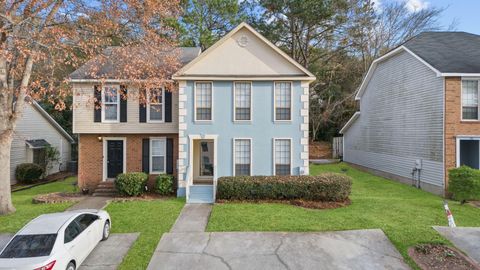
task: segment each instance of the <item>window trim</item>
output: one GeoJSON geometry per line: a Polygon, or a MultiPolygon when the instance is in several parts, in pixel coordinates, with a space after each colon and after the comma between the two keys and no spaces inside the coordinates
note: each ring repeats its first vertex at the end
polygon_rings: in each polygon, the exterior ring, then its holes
{"type": "Polygon", "coordinates": [[[274,137],[273,140],[273,163],[273,175],[276,176],[276,141],[279,140],[289,140],[290,142],[290,175],[294,175],[292,174],[293,168],[292,164],[293,160],[293,149],[292,138],[280,137],[274,137]]]}
{"type": "Polygon", "coordinates": [[[147,123],[165,123],[165,87],[161,87],[162,93],[162,103],[152,103],[150,97],[151,93],[151,89],[150,91],[147,91],[147,104],[146,119],[147,123]],[[156,105],[162,105],[162,120],[151,120],[150,117],[150,106],[151,104],[156,105]]]}
{"type": "Polygon", "coordinates": [[[253,118],[253,85],[252,81],[233,81],[233,121],[236,122],[245,123],[252,122],[253,118]],[[236,89],[236,83],[249,83],[250,85],[250,111],[249,118],[251,119],[245,120],[236,119],[236,89]]]}
{"type": "Polygon", "coordinates": [[[209,123],[213,122],[214,118],[214,88],[213,81],[194,81],[194,91],[193,95],[194,115],[194,122],[203,123],[209,123]],[[197,117],[197,105],[196,101],[197,101],[196,95],[197,91],[197,83],[209,83],[211,86],[211,119],[209,120],[198,120],[197,117]]]}
{"type": "MultiPolygon", "coordinates": [[[[166,163],[167,155],[166,142],[167,138],[165,137],[150,137],[149,140],[149,174],[165,174],[166,172],[166,163]],[[165,152],[163,156],[164,158],[164,170],[162,171],[153,171],[153,150],[152,152],[153,142],[155,140],[163,141],[164,145],[165,152]]],[[[155,155],[155,157],[159,157],[162,155],[155,155]]]]}
{"type": "MultiPolygon", "coordinates": [[[[455,153],[456,155],[456,162],[455,166],[458,167],[460,167],[460,142],[463,140],[475,140],[480,141],[480,135],[457,135],[455,139],[456,139],[455,153]]],[[[480,157],[479,159],[479,164],[480,162],[480,157]]],[[[479,148],[479,152],[480,154],[480,150],[479,148]]],[[[480,163],[479,166],[480,168],[480,163]]]]}
{"type": "Polygon", "coordinates": [[[294,105],[293,98],[293,81],[274,81],[273,84],[273,106],[274,104],[273,112],[274,122],[285,123],[292,122],[293,120],[293,103],[294,105]],[[288,120],[277,120],[276,117],[276,110],[277,106],[276,101],[276,95],[277,91],[276,86],[277,83],[290,83],[291,88],[290,89],[290,119],[288,120]]]}
{"type": "Polygon", "coordinates": [[[104,137],[102,138],[103,148],[103,180],[101,181],[107,181],[108,177],[108,163],[107,165],[108,157],[108,141],[111,140],[122,140],[123,142],[123,173],[127,172],[126,168],[127,164],[126,159],[127,161],[127,138],[125,137],[104,137]]]}
{"type": "Polygon", "coordinates": [[[253,142],[252,138],[242,137],[236,137],[232,139],[233,144],[232,147],[233,153],[232,151],[233,167],[233,171],[232,175],[235,176],[236,176],[236,171],[235,167],[236,163],[236,158],[235,153],[236,155],[236,149],[235,144],[236,140],[249,140],[250,142],[250,162],[249,160],[250,168],[250,172],[249,176],[251,176],[253,175],[252,170],[253,172],[253,142]]]}
{"type": "Polygon", "coordinates": [[[460,83],[461,90],[460,101],[460,120],[464,122],[479,122],[480,120],[480,78],[468,78],[462,77],[460,83]],[[463,81],[477,81],[477,106],[478,110],[477,115],[477,119],[464,119],[463,116],[463,89],[463,81]]]}
{"type": "MultiPolygon", "coordinates": [[[[120,101],[121,97],[120,92],[121,90],[120,85],[103,85],[101,91],[101,100],[102,104],[101,109],[101,117],[102,123],[119,123],[120,121],[120,101]],[[110,120],[105,118],[105,106],[107,103],[105,101],[105,89],[106,87],[115,88],[117,89],[117,103],[116,101],[117,109],[117,116],[116,120],[110,120]]],[[[115,104],[111,102],[110,102],[108,104],[115,104]]]]}

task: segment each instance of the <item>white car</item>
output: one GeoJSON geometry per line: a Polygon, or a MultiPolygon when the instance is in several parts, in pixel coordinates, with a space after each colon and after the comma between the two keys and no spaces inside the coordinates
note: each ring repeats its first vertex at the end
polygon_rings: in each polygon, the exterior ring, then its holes
{"type": "Polygon", "coordinates": [[[108,238],[110,233],[111,224],[111,220],[109,215],[106,211],[86,209],[86,210],[69,211],[42,215],[31,221],[18,232],[8,243],[0,253],[0,269],[31,270],[74,270],[81,264],[100,241],[108,238]]]}

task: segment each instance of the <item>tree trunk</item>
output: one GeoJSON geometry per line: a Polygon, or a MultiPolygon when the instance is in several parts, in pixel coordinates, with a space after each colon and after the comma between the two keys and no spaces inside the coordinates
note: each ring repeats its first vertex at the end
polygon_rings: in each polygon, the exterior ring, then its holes
{"type": "Polygon", "coordinates": [[[11,198],[10,165],[10,154],[11,146],[13,138],[13,130],[5,130],[0,135],[0,215],[4,215],[15,211],[11,198]]]}

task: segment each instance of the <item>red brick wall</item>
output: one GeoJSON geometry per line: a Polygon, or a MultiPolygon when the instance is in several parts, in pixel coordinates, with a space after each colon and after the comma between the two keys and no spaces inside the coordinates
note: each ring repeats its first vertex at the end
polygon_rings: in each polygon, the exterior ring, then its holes
{"type": "MultiPolygon", "coordinates": [[[[176,164],[178,152],[178,135],[176,134],[121,134],[110,134],[106,135],[92,134],[80,134],[79,137],[78,147],[79,151],[78,178],[79,186],[82,188],[87,187],[92,191],[101,180],[102,182],[103,172],[103,138],[100,142],[97,137],[102,136],[102,138],[115,137],[126,137],[126,154],[127,172],[138,172],[142,171],[142,141],[144,138],[155,137],[162,137],[173,138],[174,146],[173,157],[174,175],[176,175],[176,164]]],[[[155,175],[150,175],[149,186],[153,186],[155,175]]]]}
{"type": "Polygon", "coordinates": [[[456,167],[456,136],[461,135],[480,135],[480,121],[461,121],[461,77],[446,77],[445,80],[445,154],[445,163],[446,189],[448,185],[448,170],[452,168],[456,167]]]}

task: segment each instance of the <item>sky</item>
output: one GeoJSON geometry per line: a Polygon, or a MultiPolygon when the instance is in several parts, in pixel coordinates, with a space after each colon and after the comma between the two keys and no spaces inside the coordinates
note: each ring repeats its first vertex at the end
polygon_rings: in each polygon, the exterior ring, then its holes
{"type": "Polygon", "coordinates": [[[428,7],[436,7],[445,9],[442,14],[438,22],[446,29],[454,22],[455,28],[452,30],[469,32],[480,35],[480,0],[376,0],[373,2],[381,2],[379,3],[390,1],[406,1],[408,6],[412,11],[428,7]]]}

